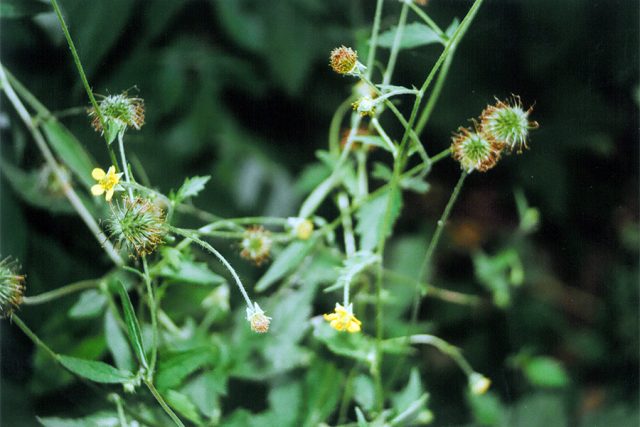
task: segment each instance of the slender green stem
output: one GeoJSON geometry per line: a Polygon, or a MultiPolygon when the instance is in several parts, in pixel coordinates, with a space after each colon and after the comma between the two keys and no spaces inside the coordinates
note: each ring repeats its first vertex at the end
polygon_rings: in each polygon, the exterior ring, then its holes
{"type": "Polygon", "coordinates": [[[351,96],[340,104],[334,113],[329,127],[329,135],[328,137],[330,154],[338,156],[340,151],[340,130],[344,115],[351,109],[351,105],[355,98],[354,96],[351,96]]]}
{"type": "MultiPolygon", "coordinates": [[[[424,281],[429,283],[432,271],[431,264],[432,258],[440,238],[453,206],[460,192],[465,179],[468,174],[464,171],[462,171],[459,179],[453,191],[440,219],[438,220],[437,225],[426,252],[420,271],[418,278],[418,284],[424,276],[424,281]]],[[[413,307],[411,316],[412,322],[416,322],[421,299],[419,289],[419,284],[416,288],[413,307]]]]}
{"type": "Polygon", "coordinates": [[[15,324],[31,339],[34,344],[43,350],[48,354],[55,360],[58,361],[59,359],[57,354],[42,341],[39,338],[31,329],[27,327],[21,319],[14,313],[11,317],[11,321],[15,324]]]}
{"type": "Polygon", "coordinates": [[[157,301],[155,297],[152,284],[147,261],[146,256],[142,255],[142,260],[144,276],[144,280],[146,289],[152,328],[152,347],[150,364],[148,374],[151,378],[155,371],[155,367],[157,359],[157,351],[159,343],[158,320],[157,322],[158,310],[157,301]]]}
{"type": "MultiPolygon", "coordinates": [[[[70,50],[75,64],[86,92],[95,111],[99,119],[102,129],[106,129],[107,128],[105,119],[92,91],[82,65],[74,43],[69,32],[68,28],[57,2],[57,0],[50,0],[58,19],[70,50]]],[[[112,163],[118,171],[118,165],[115,154],[108,141],[104,140],[107,142],[107,148],[111,158],[112,163]]]]}
{"type": "Polygon", "coordinates": [[[30,132],[47,163],[54,172],[59,182],[63,183],[63,190],[65,195],[78,214],[115,264],[119,266],[124,264],[122,259],[111,243],[104,234],[71,185],[68,183],[66,175],[63,173],[40,130],[35,126],[29,113],[24,106],[10,84],[4,70],[4,66],[0,65],[0,85],[7,97],[30,132]]]}
{"type": "Polygon", "coordinates": [[[437,298],[443,301],[457,304],[474,306],[479,305],[483,299],[477,296],[449,290],[434,286],[435,285],[420,282],[416,283],[415,279],[405,275],[395,272],[391,270],[385,269],[383,274],[387,277],[410,284],[414,284],[425,291],[426,296],[437,298]]]}
{"type": "Polygon", "coordinates": [[[120,427],[129,427],[129,425],[126,419],[122,400],[118,394],[114,393],[113,393],[109,395],[109,400],[113,402],[116,406],[120,427]]]}
{"type": "MultiPolygon", "coordinates": [[[[123,132],[118,132],[117,139],[118,137],[118,144],[121,158],[122,166],[125,176],[125,180],[127,184],[131,184],[131,179],[130,177],[128,165],[124,148],[124,144],[123,140],[124,134],[123,132]]],[[[130,185],[127,188],[130,200],[133,202],[134,198],[133,197],[133,191],[130,185]]]]}
{"type": "Polygon", "coordinates": [[[383,84],[387,85],[390,83],[395,67],[398,55],[400,48],[401,41],[405,26],[410,2],[404,2],[401,11],[393,43],[392,45],[388,62],[383,78],[383,84]]]}
{"type": "Polygon", "coordinates": [[[438,77],[424,109],[421,113],[416,126],[415,130],[418,135],[420,135],[428,121],[433,111],[438,100],[447,77],[455,52],[455,48],[453,48],[445,60],[439,73],[438,77]]]}
{"type": "Polygon", "coordinates": [[[379,123],[378,119],[374,117],[371,119],[371,123],[381,137],[383,141],[384,141],[391,152],[395,160],[398,154],[397,149],[391,139],[379,123]]]}
{"type": "Polygon", "coordinates": [[[366,74],[367,78],[371,78],[374,63],[377,49],[378,39],[379,32],[380,28],[381,17],[383,8],[383,0],[377,0],[375,13],[371,36],[370,41],[369,52],[367,60],[367,67],[366,74]]]}
{"type": "Polygon", "coordinates": [[[463,371],[467,375],[471,375],[474,371],[462,354],[458,348],[450,344],[444,340],[436,336],[425,334],[419,334],[417,335],[412,335],[408,337],[400,337],[385,340],[386,343],[394,343],[403,344],[407,343],[407,338],[409,343],[414,344],[422,344],[431,345],[435,347],[439,350],[453,359],[463,371]]]}
{"type": "Polygon", "coordinates": [[[36,305],[46,303],[70,294],[84,290],[99,287],[100,285],[100,280],[85,280],[77,282],[46,292],[33,296],[24,296],[22,303],[26,305],[36,305]]]}
{"type": "Polygon", "coordinates": [[[174,412],[168,405],[164,399],[160,394],[151,381],[147,380],[148,379],[143,379],[144,382],[149,390],[160,405],[166,413],[178,427],[185,427],[183,423],[174,412]]]}
{"type": "Polygon", "coordinates": [[[235,270],[225,258],[214,248],[206,242],[200,239],[197,235],[197,231],[181,229],[176,227],[170,226],[170,230],[175,233],[184,237],[192,240],[211,253],[218,258],[218,259],[232,275],[249,309],[253,309],[253,305],[240,279],[235,270]]]}
{"type": "MultiPolygon", "coordinates": [[[[356,246],[352,223],[351,214],[348,212],[350,203],[346,193],[343,192],[338,195],[338,205],[342,222],[345,246],[345,251],[347,258],[353,255],[356,251],[356,246]]],[[[350,280],[347,280],[343,290],[343,306],[348,308],[350,300],[350,280]]]]}

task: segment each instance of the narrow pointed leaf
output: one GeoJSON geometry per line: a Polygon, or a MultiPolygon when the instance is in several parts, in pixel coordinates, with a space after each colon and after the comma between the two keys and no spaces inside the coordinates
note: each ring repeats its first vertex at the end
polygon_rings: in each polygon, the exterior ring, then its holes
{"type": "Polygon", "coordinates": [[[131,381],[134,377],[132,373],[127,371],[117,369],[110,365],[103,362],[83,359],[63,355],[59,355],[58,359],[63,366],[73,373],[77,375],[95,382],[102,383],[123,383],[131,381]]]}
{"type": "Polygon", "coordinates": [[[119,285],[118,290],[122,303],[124,313],[125,323],[126,323],[130,340],[135,353],[141,365],[146,368],[148,367],[142,339],[142,336],[139,323],[136,317],[131,301],[125,288],[121,281],[117,281],[119,285]]]}

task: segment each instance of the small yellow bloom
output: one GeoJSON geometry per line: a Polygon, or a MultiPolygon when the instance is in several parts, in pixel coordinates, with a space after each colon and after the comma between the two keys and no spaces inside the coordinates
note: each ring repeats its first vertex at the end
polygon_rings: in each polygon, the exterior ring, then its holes
{"type": "Polygon", "coordinates": [[[314,230],[314,226],[313,222],[308,219],[301,218],[295,217],[288,218],[288,223],[294,233],[296,237],[302,240],[308,240],[312,235],[314,230]]]}
{"type": "Polygon", "coordinates": [[[329,314],[324,314],[324,319],[330,322],[330,326],[339,331],[347,331],[351,333],[359,332],[361,329],[361,323],[352,312],[352,303],[346,308],[337,303],[333,313],[329,314]]]}
{"type": "Polygon", "coordinates": [[[94,168],[91,175],[99,183],[91,187],[91,193],[95,196],[99,196],[106,192],[105,199],[110,202],[115,191],[121,191],[122,187],[118,184],[123,173],[115,173],[115,167],[111,166],[106,173],[102,168],[94,168]]]}

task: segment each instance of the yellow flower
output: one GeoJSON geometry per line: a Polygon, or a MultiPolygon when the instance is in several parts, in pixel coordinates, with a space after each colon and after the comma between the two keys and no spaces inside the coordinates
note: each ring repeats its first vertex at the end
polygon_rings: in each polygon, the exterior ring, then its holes
{"type": "Polygon", "coordinates": [[[118,184],[123,173],[115,173],[115,167],[111,166],[106,173],[102,168],[94,168],[91,175],[99,183],[91,187],[91,193],[95,196],[99,196],[106,192],[105,198],[109,203],[115,191],[121,191],[122,187],[118,184]]]}
{"type": "Polygon", "coordinates": [[[352,303],[346,308],[337,303],[333,313],[329,314],[324,314],[324,319],[330,322],[330,326],[339,331],[347,331],[351,333],[359,332],[361,329],[361,323],[352,312],[352,303]]]}

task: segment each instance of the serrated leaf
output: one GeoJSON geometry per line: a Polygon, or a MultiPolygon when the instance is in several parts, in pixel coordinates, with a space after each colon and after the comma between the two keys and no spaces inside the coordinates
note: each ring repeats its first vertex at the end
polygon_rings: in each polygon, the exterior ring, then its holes
{"type": "Polygon", "coordinates": [[[411,371],[408,383],[403,390],[391,397],[395,408],[399,413],[405,411],[410,405],[424,394],[424,390],[420,379],[420,375],[417,369],[413,368],[411,371]]]}
{"type": "Polygon", "coordinates": [[[134,377],[131,372],[120,370],[110,365],[103,362],[76,358],[71,356],[59,355],[58,359],[61,364],[70,371],[77,375],[95,382],[102,383],[125,383],[131,381],[134,377]]]}
{"type": "Polygon", "coordinates": [[[86,150],[73,134],[55,119],[49,119],[42,124],[42,128],[57,158],[61,161],[73,171],[81,183],[88,189],[96,183],[91,176],[91,172],[97,163],[91,158],[86,150]]]}
{"type": "Polygon", "coordinates": [[[136,355],[140,363],[144,368],[148,367],[139,323],[136,317],[132,304],[125,287],[121,281],[117,279],[118,287],[118,291],[122,303],[124,315],[124,319],[127,326],[129,339],[136,355]]]}
{"type": "Polygon", "coordinates": [[[0,18],[21,18],[33,16],[44,12],[48,12],[52,11],[51,7],[47,4],[36,0],[3,0],[0,4],[0,18]]]}
{"type": "Polygon", "coordinates": [[[353,398],[364,410],[368,412],[374,407],[375,401],[375,386],[371,377],[360,373],[354,380],[352,385],[353,389],[353,398]]]}
{"type": "Polygon", "coordinates": [[[202,422],[200,415],[197,408],[188,396],[185,395],[174,390],[169,390],[165,393],[165,397],[170,406],[183,416],[196,424],[200,425],[202,422]]]}
{"type": "Polygon", "coordinates": [[[71,318],[89,318],[97,316],[102,313],[103,310],[107,303],[107,297],[101,293],[94,289],[90,289],[81,293],[78,300],[71,308],[68,313],[71,318]]]}
{"type": "Polygon", "coordinates": [[[179,387],[184,380],[191,374],[204,366],[214,364],[216,359],[213,347],[201,347],[177,353],[170,354],[169,356],[160,360],[158,367],[158,372],[156,378],[156,384],[159,390],[164,390],[179,387]]]}
{"type": "Polygon", "coordinates": [[[325,289],[325,292],[329,292],[338,289],[342,289],[351,283],[357,275],[373,264],[380,262],[380,257],[370,251],[359,251],[344,260],[343,267],[340,269],[339,276],[335,284],[325,289]]]}
{"type": "Polygon", "coordinates": [[[134,370],[134,366],[133,357],[130,346],[124,333],[119,326],[111,310],[107,310],[105,313],[104,322],[104,333],[107,345],[116,365],[119,369],[134,370]]]}
{"type": "Polygon", "coordinates": [[[186,178],[184,182],[173,197],[174,202],[178,204],[190,197],[194,197],[203,190],[204,190],[205,184],[209,181],[211,177],[207,175],[208,176],[195,176],[190,178],[186,178]]]}
{"type": "Polygon", "coordinates": [[[557,388],[566,386],[569,382],[569,377],[566,371],[560,362],[550,357],[541,356],[532,358],[525,363],[523,367],[524,372],[530,382],[536,386],[545,387],[557,388]]]}
{"type": "Polygon", "coordinates": [[[267,289],[299,265],[309,253],[316,243],[316,238],[312,238],[305,241],[295,241],[291,243],[277,256],[272,264],[269,268],[256,284],[255,288],[257,292],[261,292],[267,289]]]}
{"type": "MultiPolygon", "coordinates": [[[[438,43],[442,42],[440,38],[430,27],[424,24],[415,22],[405,25],[400,42],[399,49],[410,49],[430,44],[438,43]]],[[[380,34],[378,40],[378,46],[385,48],[392,48],[398,27],[394,27],[380,34]]]]}
{"type": "Polygon", "coordinates": [[[341,387],[343,374],[332,364],[319,359],[314,361],[305,378],[303,405],[303,412],[304,419],[300,426],[307,427],[316,427],[334,411],[337,405],[342,392],[341,387]]]}
{"type": "Polygon", "coordinates": [[[391,233],[394,224],[400,213],[402,202],[401,193],[395,188],[393,189],[388,189],[364,203],[356,213],[358,223],[356,227],[356,231],[360,236],[360,247],[364,250],[373,250],[379,243],[382,239],[386,239],[391,233]]]}

